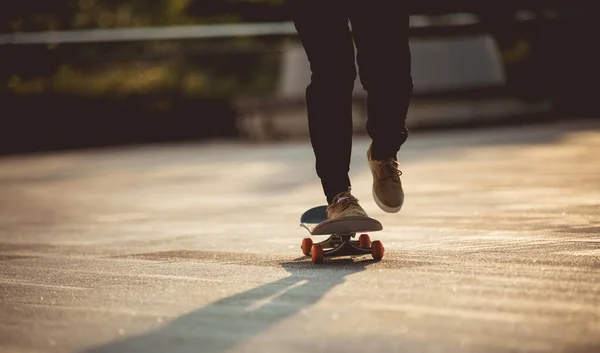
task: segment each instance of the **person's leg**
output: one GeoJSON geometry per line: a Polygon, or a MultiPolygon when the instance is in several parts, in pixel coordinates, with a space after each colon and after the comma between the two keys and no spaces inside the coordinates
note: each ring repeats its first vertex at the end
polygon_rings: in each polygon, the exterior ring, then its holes
{"type": "Polygon", "coordinates": [[[405,4],[389,0],[351,0],[352,7],[350,17],[354,39],[356,44],[359,71],[361,82],[367,93],[367,131],[373,142],[366,153],[373,177],[373,196],[377,205],[386,212],[397,212],[403,207],[404,195],[400,178],[401,174],[397,157],[398,152],[407,139],[408,133],[405,122],[413,87],[411,72],[411,56],[408,39],[409,15],[405,4]]]}
{"type": "Polygon", "coordinates": [[[356,73],[354,49],[349,27],[345,1],[333,0],[297,0],[292,2],[294,23],[310,64],[311,74],[311,81],[306,90],[308,120],[311,143],[316,157],[316,171],[322,186],[329,205],[336,195],[349,189],[350,181],[348,176],[352,149],[352,95],[356,73]]]}
{"type": "Polygon", "coordinates": [[[413,83],[411,73],[411,55],[408,41],[409,17],[405,2],[400,2],[389,0],[351,0],[352,4],[350,18],[354,38],[356,43],[359,72],[361,82],[367,94],[367,131],[372,140],[372,155],[374,159],[382,159],[395,156],[408,137],[408,131],[405,124],[406,116],[413,88],[413,83]]]}

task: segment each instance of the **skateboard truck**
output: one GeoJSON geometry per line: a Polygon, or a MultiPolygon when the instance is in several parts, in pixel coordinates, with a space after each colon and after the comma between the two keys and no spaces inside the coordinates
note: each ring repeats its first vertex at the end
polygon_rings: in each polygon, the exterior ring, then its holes
{"type": "Polygon", "coordinates": [[[368,234],[361,234],[358,241],[350,239],[356,234],[331,235],[328,239],[314,244],[311,238],[304,238],[302,242],[301,248],[305,256],[311,256],[313,263],[322,263],[325,257],[334,257],[354,255],[366,255],[371,254],[375,260],[381,260],[383,257],[384,249],[382,244],[379,240],[371,242],[368,234]]]}

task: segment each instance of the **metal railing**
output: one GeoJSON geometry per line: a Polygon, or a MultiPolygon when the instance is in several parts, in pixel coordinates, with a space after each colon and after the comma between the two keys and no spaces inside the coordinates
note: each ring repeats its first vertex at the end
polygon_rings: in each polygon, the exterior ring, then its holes
{"type": "Polygon", "coordinates": [[[7,34],[0,35],[0,45],[41,44],[77,43],[96,42],[137,41],[152,40],[189,39],[232,37],[278,35],[292,35],[296,33],[293,23],[282,22],[280,23],[227,24],[199,25],[156,27],[147,27],[104,29],[74,30],[68,31],[55,31],[7,34]]]}
{"type": "MultiPolygon", "coordinates": [[[[0,45],[54,44],[71,43],[116,42],[158,40],[196,39],[227,38],[257,36],[277,36],[296,35],[296,31],[291,21],[283,22],[215,24],[174,26],[95,29],[84,29],[74,30],[12,33],[8,34],[0,34],[0,45]]],[[[427,29],[431,29],[437,32],[441,29],[459,29],[463,27],[469,28],[478,25],[480,20],[478,16],[472,13],[449,13],[441,15],[432,16],[416,14],[410,15],[410,29],[417,31],[427,29]]],[[[534,12],[529,10],[520,10],[515,12],[512,20],[518,22],[534,21],[539,18],[552,19],[565,16],[581,15],[581,11],[575,11],[573,15],[568,12],[559,14],[553,11],[534,12]]]]}
{"type": "MultiPolygon", "coordinates": [[[[51,31],[24,33],[0,34],[0,45],[51,44],[101,42],[112,42],[158,40],[193,39],[222,38],[232,37],[296,35],[296,29],[291,21],[284,22],[254,23],[220,24],[193,25],[177,26],[94,29],[59,31],[51,31]]],[[[412,15],[410,24],[411,28],[418,28],[436,26],[463,26],[478,23],[478,17],[471,14],[450,14],[452,15],[438,16],[435,21],[430,16],[412,15]]]]}

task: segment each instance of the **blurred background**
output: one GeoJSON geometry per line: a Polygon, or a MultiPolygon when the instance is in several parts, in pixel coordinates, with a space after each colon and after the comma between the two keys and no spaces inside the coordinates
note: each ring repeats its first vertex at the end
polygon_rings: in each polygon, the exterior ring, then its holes
{"type": "MultiPolygon", "coordinates": [[[[296,36],[286,0],[67,0],[43,1],[21,0],[5,6],[0,14],[0,153],[4,154],[139,143],[225,139],[256,141],[278,141],[308,137],[303,94],[310,76],[306,58],[296,36]]],[[[534,121],[599,115],[596,97],[600,57],[595,47],[600,28],[592,1],[575,0],[565,1],[423,1],[411,2],[411,44],[415,90],[409,113],[409,128],[414,130],[476,126],[487,124],[522,124],[534,121]]],[[[354,108],[357,134],[364,133],[365,95],[357,79],[354,108]]]]}

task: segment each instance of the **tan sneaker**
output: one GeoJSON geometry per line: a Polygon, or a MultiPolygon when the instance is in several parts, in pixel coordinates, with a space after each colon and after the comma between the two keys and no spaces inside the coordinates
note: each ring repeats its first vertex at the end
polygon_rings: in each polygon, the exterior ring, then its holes
{"type": "Polygon", "coordinates": [[[373,185],[372,192],[375,203],[384,211],[390,213],[395,213],[399,212],[403,205],[404,199],[404,195],[400,176],[403,174],[399,168],[399,164],[394,158],[390,158],[383,160],[371,160],[371,145],[367,152],[367,160],[373,176],[373,185]]]}
{"type": "Polygon", "coordinates": [[[358,200],[351,194],[351,190],[349,187],[348,191],[336,195],[327,209],[327,215],[328,219],[332,219],[336,218],[345,217],[358,216],[367,217],[367,215],[363,208],[359,205],[358,200]]]}

